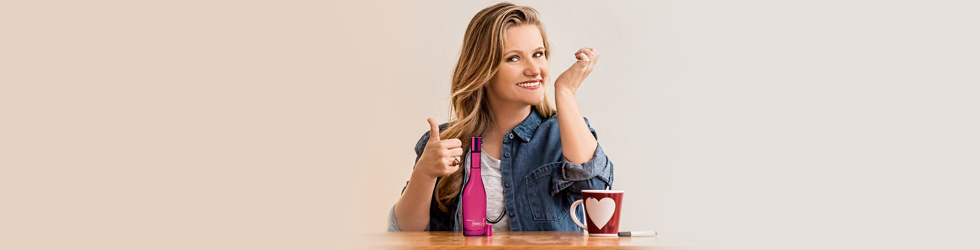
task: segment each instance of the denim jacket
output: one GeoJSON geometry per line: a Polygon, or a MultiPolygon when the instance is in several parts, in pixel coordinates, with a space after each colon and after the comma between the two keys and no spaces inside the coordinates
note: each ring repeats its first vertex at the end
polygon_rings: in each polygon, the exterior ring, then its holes
{"type": "MultiPolygon", "coordinates": [[[[563,157],[556,115],[543,119],[533,107],[528,117],[511,131],[504,135],[500,156],[505,205],[510,226],[512,231],[582,231],[569,216],[569,206],[576,200],[581,198],[581,190],[610,188],[613,181],[613,165],[598,144],[591,159],[582,164],[572,163],[563,157]]],[[[426,231],[459,231],[456,225],[460,206],[461,191],[450,203],[449,213],[444,213],[439,209],[434,195],[430,205],[430,219],[426,231]]],[[[415,146],[416,162],[422,155],[429,137],[429,132],[425,132],[415,146]]],[[[389,231],[398,231],[392,208],[390,215],[389,231]]],[[[583,219],[581,208],[577,208],[576,213],[583,219]]],[[[440,131],[447,128],[448,124],[439,125],[440,131]]],[[[590,130],[595,137],[597,133],[589,126],[590,130]]],[[[460,166],[470,166],[467,162],[460,166]]],[[[468,176],[464,176],[464,180],[468,180],[468,176]]]]}

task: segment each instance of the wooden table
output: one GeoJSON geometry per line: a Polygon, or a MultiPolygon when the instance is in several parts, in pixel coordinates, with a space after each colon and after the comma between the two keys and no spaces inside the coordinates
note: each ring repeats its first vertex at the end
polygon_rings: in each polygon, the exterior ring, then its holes
{"type": "Polygon", "coordinates": [[[657,249],[678,248],[674,246],[657,245],[657,237],[590,237],[585,231],[538,231],[536,232],[494,232],[492,237],[465,237],[461,233],[447,232],[395,232],[367,235],[365,240],[373,246],[383,249],[478,249],[482,248],[501,249],[657,249]]]}

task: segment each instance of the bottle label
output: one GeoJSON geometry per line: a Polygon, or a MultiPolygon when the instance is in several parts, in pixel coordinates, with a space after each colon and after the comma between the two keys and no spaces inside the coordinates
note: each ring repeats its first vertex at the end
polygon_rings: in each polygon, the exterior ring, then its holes
{"type": "Polygon", "coordinates": [[[465,222],[472,227],[485,227],[485,221],[483,220],[474,220],[469,219],[465,220],[465,222]]]}

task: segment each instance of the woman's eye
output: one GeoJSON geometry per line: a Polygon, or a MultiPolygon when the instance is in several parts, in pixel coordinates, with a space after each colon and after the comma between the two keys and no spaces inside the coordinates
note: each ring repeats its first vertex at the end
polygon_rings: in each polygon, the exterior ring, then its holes
{"type": "Polygon", "coordinates": [[[512,62],[513,62],[517,61],[518,57],[514,56],[513,56],[509,58],[508,57],[507,61],[512,62]]]}
{"type": "Polygon", "coordinates": [[[534,57],[539,57],[543,56],[543,53],[541,52],[536,52],[534,55],[534,57]]]}

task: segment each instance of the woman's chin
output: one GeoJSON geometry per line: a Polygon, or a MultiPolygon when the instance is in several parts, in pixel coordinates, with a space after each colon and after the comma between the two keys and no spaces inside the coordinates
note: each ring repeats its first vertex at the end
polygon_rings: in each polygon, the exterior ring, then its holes
{"type": "Polygon", "coordinates": [[[538,105],[544,102],[544,98],[542,96],[542,98],[535,100],[529,100],[525,102],[527,104],[532,106],[537,105],[538,105]]]}

